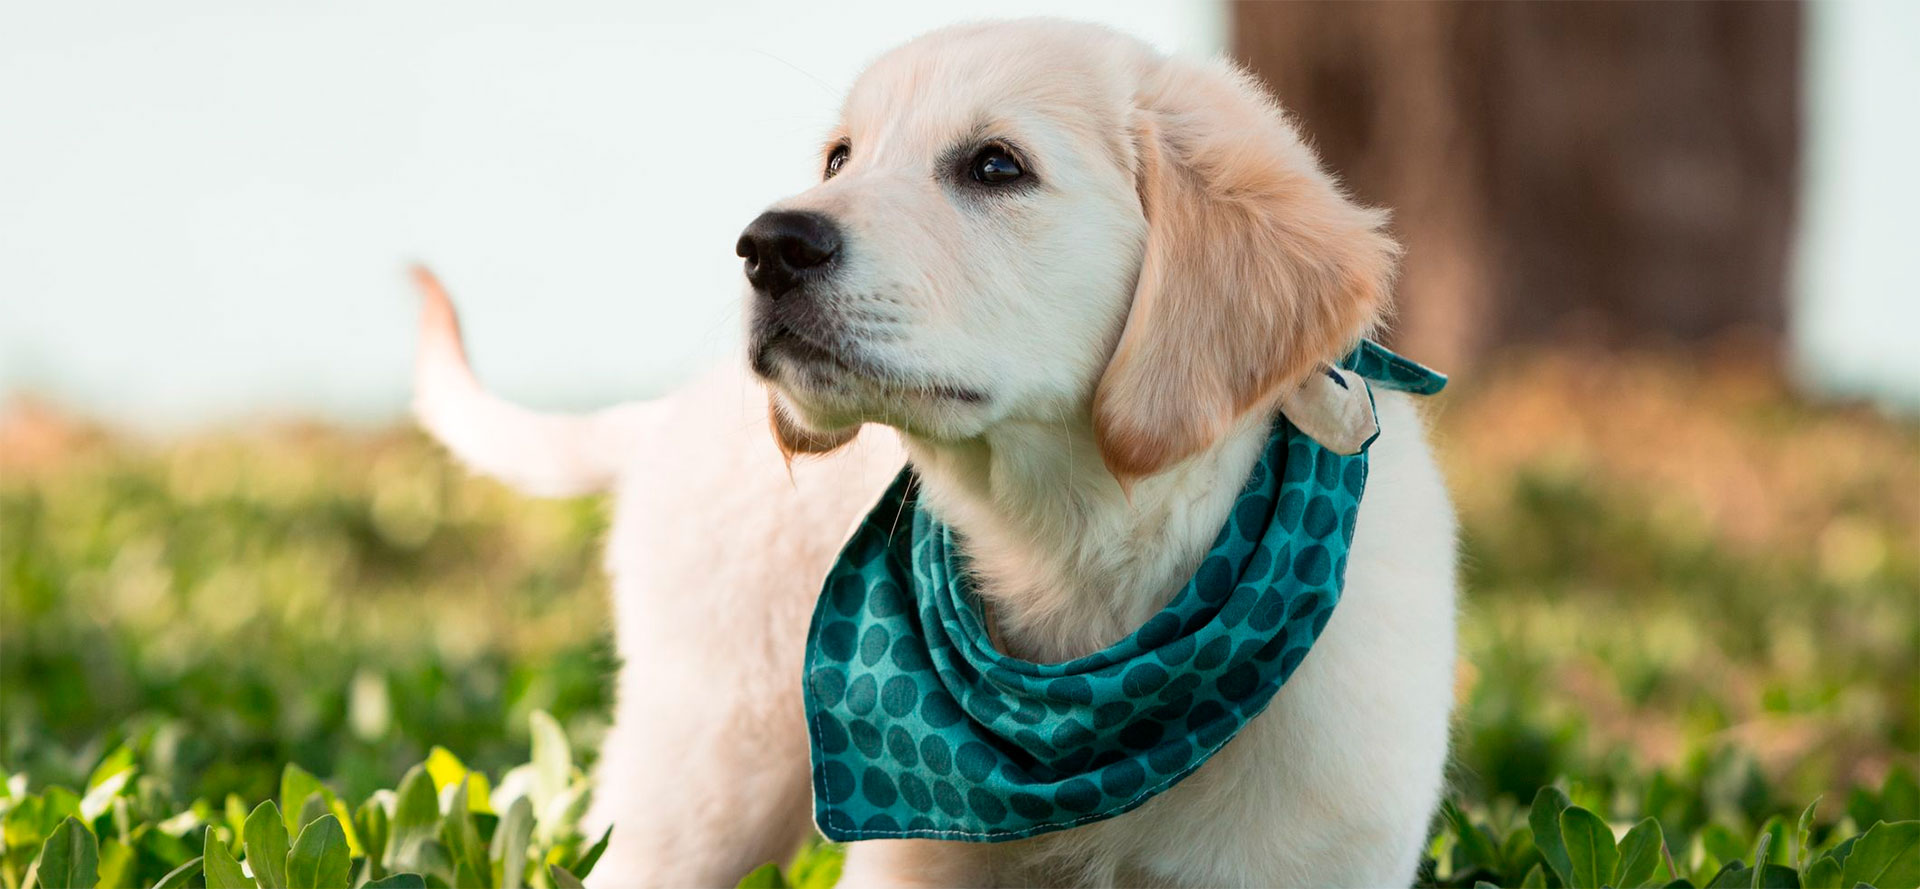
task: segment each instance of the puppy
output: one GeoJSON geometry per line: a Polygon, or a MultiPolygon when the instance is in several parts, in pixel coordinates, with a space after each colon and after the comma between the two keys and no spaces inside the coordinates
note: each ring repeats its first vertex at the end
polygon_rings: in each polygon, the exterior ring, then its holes
{"type": "MultiPolygon", "coordinates": [[[[782,859],[812,831],[801,656],[821,579],[854,525],[906,460],[920,476],[922,502],[961,538],[998,651],[1041,663],[1075,659],[1132,634],[1194,574],[1261,450],[1283,393],[1352,347],[1384,314],[1397,253],[1380,213],[1350,202],[1263,90],[1230,65],[1169,58],[1106,28],[1046,20],[950,27],[882,56],[855,84],[820,156],[822,181],[755,220],[739,241],[751,284],[747,360],[666,398],[577,416],[535,414],[488,396],[467,368],[449,303],[429,277],[417,382],[419,418],[472,468],[543,496],[613,491],[618,503],[607,549],[623,668],[590,820],[619,826],[593,881],[604,886],[728,885],[760,862],[782,859]]],[[[1443,783],[1454,658],[1455,525],[1413,403],[1380,390],[1368,496],[1358,516],[1341,603],[1306,659],[1259,716],[1193,774],[1125,815],[1028,839],[990,845],[917,839],[854,842],[841,885],[1407,886],[1443,783]]]]}

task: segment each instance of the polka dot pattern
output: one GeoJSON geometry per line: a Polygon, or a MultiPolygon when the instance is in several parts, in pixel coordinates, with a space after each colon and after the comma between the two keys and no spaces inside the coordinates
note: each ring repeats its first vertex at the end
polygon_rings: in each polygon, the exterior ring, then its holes
{"type": "MultiPolygon", "coordinates": [[[[1337,605],[1366,475],[1366,453],[1342,457],[1322,447],[1282,418],[1200,568],[1163,611],[1108,649],[1066,663],[1042,664],[1006,657],[992,648],[953,533],[920,506],[912,469],[903,470],[844,548],[825,580],[809,637],[803,683],[811,737],[816,823],[836,841],[912,837],[991,842],[1032,836],[1122,814],[1192,773],[1262,710],[1305,658],[1337,605]]],[[[1373,385],[1420,394],[1438,393],[1446,379],[1367,340],[1340,364],[1373,385]]]]}

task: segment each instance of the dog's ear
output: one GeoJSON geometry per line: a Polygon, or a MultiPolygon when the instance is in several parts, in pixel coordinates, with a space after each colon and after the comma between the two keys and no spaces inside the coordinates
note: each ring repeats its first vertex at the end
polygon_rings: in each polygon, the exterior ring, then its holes
{"type": "Polygon", "coordinates": [[[1245,412],[1271,403],[1282,387],[1299,381],[1318,365],[1337,359],[1379,321],[1385,311],[1399,247],[1383,231],[1385,214],[1350,202],[1260,86],[1231,66],[1168,60],[1147,74],[1138,96],[1134,121],[1138,191],[1149,228],[1133,303],[1117,347],[1096,389],[1093,410],[1096,435],[1105,463],[1124,484],[1159,471],[1208,447],[1245,412]]]}
{"type": "Polygon", "coordinates": [[[785,459],[790,463],[796,456],[825,454],[844,446],[856,437],[860,428],[856,426],[828,433],[817,433],[806,429],[790,416],[779,395],[770,391],[768,395],[769,419],[776,443],[785,459]]]}

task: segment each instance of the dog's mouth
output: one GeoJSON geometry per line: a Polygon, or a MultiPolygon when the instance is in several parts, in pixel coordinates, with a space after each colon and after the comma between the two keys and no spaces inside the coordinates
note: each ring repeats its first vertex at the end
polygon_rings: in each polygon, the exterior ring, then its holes
{"type": "Polygon", "coordinates": [[[767,381],[830,394],[852,394],[855,389],[866,389],[882,395],[917,397],[969,405],[986,404],[989,396],[975,388],[911,376],[862,357],[856,348],[838,338],[806,333],[779,321],[770,321],[756,330],[750,351],[751,370],[767,381]]]}
{"type": "Polygon", "coordinates": [[[849,373],[854,369],[841,355],[845,353],[845,349],[813,340],[785,325],[776,322],[756,332],[750,358],[753,371],[770,382],[776,379],[780,365],[784,363],[798,370],[835,370],[849,373]]]}

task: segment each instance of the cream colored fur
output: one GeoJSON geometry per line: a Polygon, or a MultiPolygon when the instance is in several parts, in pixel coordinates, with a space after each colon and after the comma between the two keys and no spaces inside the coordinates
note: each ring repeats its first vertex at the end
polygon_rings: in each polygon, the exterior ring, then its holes
{"type": "MultiPolygon", "coordinates": [[[[1258,87],[1230,67],[1165,58],[1109,30],[1048,20],[948,28],[881,58],[855,86],[828,146],[851,146],[841,173],[776,207],[825,214],[843,228],[848,246],[821,301],[852,341],[865,375],[774,362],[767,381],[731,368],[661,400],[580,417],[537,415],[489,397],[467,371],[450,305],[428,277],[417,410],[426,426],[473,467],[545,494],[612,489],[618,506],[607,546],[622,665],[614,727],[605,741],[591,820],[619,827],[593,882],[601,887],[729,885],[753,865],[784,858],[811,828],[807,749],[800,702],[801,651],[819,580],[852,525],[906,458],[923,474],[928,505],[962,534],[1002,650],[1034,660],[1068,659],[1113,643],[1151,616],[1196,568],[1255,458],[1280,395],[1367,331],[1383,311],[1397,248],[1381,233],[1382,215],[1350,203],[1258,87]],[[984,139],[1017,144],[1039,187],[987,195],[943,179],[943,157],[984,139]],[[940,397],[941,386],[978,390],[978,401],[940,397]]],[[[854,843],[842,885],[1406,886],[1443,782],[1454,657],[1454,519],[1412,401],[1386,392],[1342,602],[1312,652],[1262,716],[1193,776],[1128,815],[1031,840],[987,845],[912,840],[854,843]]]]}

